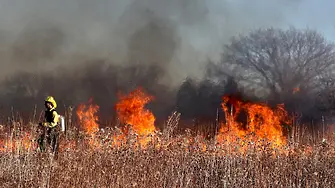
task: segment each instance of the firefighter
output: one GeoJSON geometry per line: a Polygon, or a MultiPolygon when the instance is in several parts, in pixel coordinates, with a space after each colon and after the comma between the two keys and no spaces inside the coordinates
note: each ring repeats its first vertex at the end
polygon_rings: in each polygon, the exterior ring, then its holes
{"type": "Polygon", "coordinates": [[[39,147],[41,151],[45,151],[45,140],[49,147],[50,146],[51,146],[52,152],[56,154],[57,153],[58,145],[58,134],[59,120],[59,116],[57,112],[56,111],[57,104],[55,100],[52,96],[48,96],[45,100],[45,106],[46,108],[44,117],[44,121],[39,124],[42,129],[42,134],[41,134],[39,139],[38,140],[39,147]]]}

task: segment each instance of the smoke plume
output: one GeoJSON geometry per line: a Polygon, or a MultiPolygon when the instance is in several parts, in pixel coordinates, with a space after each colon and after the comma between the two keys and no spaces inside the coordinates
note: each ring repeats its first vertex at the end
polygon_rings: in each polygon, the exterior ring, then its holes
{"type": "MultiPolygon", "coordinates": [[[[0,5],[0,48],[1,66],[0,75],[1,87],[0,92],[1,111],[6,112],[12,106],[23,114],[30,114],[35,104],[42,108],[43,98],[47,95],[54,95],[59,102],[59,106],[63,111],[65,106],[76,105],[93,97],[93,101],[100,105],[101,113],[106,117],[113,117],[113,106],[117,100],[118,91],[128,92],[140,85],[156,98],[150,107],[158,117],[165,117],[174,109],[181,109],[186,113],[189,107],[182,102],[190,95],[181,95],[179,87],[187,76],[200,80],[196,87],[195,92],[204,101],[208,99],[210,104],[199,104],[200,111],[185,115],[192,117],[204,112],[210,113],[211,118],[216,110],[206,111],[207,108],[216,109],[218,104],[217,98],[223,91],[204,78],[205,64],[206,59],[218,59],[222,50],[221,46],[228,41],[230,37],[258,27],[271,26],[285,26],[296,24],[290,21],[291,16],[301,4],[309,5],[312,1],[265,1],[257,0],[252,2],[246,1],[228,1],[177,0],[163,1],[151,0],[97,1],[79,0],[70,1],[62,0],[57,1],[33,0],[4,0],[0,5]],[[206,94],[207,90],[213,90],[212,94],[206,94]]],[[[296,16],[295,22],[302,17],[296,16]]]]}

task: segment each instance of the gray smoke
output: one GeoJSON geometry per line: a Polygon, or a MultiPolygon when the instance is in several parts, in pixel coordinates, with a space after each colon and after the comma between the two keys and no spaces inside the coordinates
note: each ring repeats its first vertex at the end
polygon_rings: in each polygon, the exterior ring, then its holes
{"type": "MultiPolygon", "coordinates": [[[[182,79],[191,74],[197,77],[201,77],[203,70],[203,63],[207,58],[218,59],[221,49],[221,45],[234,35],[245,32],[251,29],[266,26],[284,26],[292,24],[291,20],[301,20],[297,15],[293,15],[296,9],[314,3],[310,1],[267,1],[257,0],[252,2],[246,1],[226,1],[176,0],[165,1],[159,0],[129,0],[121,1],[111,0],[107,1],[99,0],[95,1],[81,0],[68,1],[64,0],[56,1],[46,0],[3,0],[0,6],[0,24],[2,29],[0,33],[2,66],[6,66],[6,70],[1,73],[9,73],[22,68],[21,64],[25,64],[24,70],[34,70],[38,69],[27,65],[32,63],[40,69],[61,64],[67,65],[81,63],[88,58],[104,58],[111,59],[114,63],[123,64],[128,61],[135,62],[147,61],[164,64],[171,79],[168,83],[179,84],[182,79]]],[[[305,9],[299,9],[302,15],[305,9]]]]}
{"type": "Polygon", "coordinates": [[[143,86],[152,94],[157,97],[156,106],[151,107],[157,111],[170,111],[175,102],[175,94],[183,79],[189,76],[202,79],[206,66],[205,61],[209,58],[215,61],[219,58],[222,50],[221,46],[233,36],[244,33],[256,28],[269,26],[282,27],[293,25],[300,27],[308,26],[323,29],[326,33],[334,30],[331,19],[326,13],[334,14],[329,7],[334,3],[328,0],[322,5],[316,4],[311,0],[282,1],[276,0],[235,1],[227,0],[220,1],[212,0],[171,0],[167,1],[161,0],[98,0],[94,1],[84,0],[60,0],[56,1],[46,0],[3,0],[0,4],[0,60],[1,101],[3,106],[26,107],[25,111],[29,111],[33,104],[41,104],[42,97],[48,94],[54,95],[64,104],[75,104],[85,101],[91,96],[104,105],[103,109],[107,115],[112,105],[116,100],[116,94],[118,90],[129,91],[138,86],[143,86]],[[324,10],[322,14],[314,14],[319,10],[324,10]],[[169,106],[162,110],[164,105],[169,106]],[[313,14],[306,10],[312,10],[313,14]]]}

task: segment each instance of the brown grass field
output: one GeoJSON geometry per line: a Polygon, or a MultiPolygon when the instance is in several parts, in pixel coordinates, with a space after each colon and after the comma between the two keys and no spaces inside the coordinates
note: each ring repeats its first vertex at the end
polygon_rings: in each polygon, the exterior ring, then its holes
{"type": "MultiPolygon", "coordinates": [[[[296,142],[290,142],[284,147],[279,149],[270,147],[265,142],[260,145],[250,144],[241,145],[237,144],[217,144],[214,139],[206,141],[199,136],[183,135],[171,137],[170,133],[166,131],[152,137],[151,141],[146,143],[145,147],[139,147],[136,134],[128,134],[122,143],[115,144],[116,130],[106,129],[95,134],[93,138],[85,133],[81,134],[78,130],[73,129],[61,134],[60,149],[57,159],[50,153],[43,153],[33,150],[36,146],[33,141],[37,134],[30,134],[28,138],[19,134],[25,131],[10,131],[11,135],[7,135],[7,143],[12,141],[11,147],[2,147],[0,162],[0,187],[7,187],[333,187],[335,183],[335,144],[333,135],[329,135],[327,142],[317,142],[312,145],[300,144],[296,142]]],[[[32,127],[29,132],[37,133],[32,127]]]]}

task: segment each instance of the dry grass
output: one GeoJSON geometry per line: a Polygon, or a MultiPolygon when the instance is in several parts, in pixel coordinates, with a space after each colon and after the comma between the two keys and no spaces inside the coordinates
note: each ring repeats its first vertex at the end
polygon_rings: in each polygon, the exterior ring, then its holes
{"type": "MultiPolygon", "coordinates": [[[[88,138],[73,130],[67,133],[67,138],[62,134],[62,143],[71,143],[72,148],[68,149],[63,145],[57,160],[47,153],[41,153],[31,150],[26,150],[19,146],[10,152],[2,152],[0,159],[0,187],[332,187],[335,183],[335,149],[334,142],[326,144],[316,144],[307,149],[295,143],[291,143],[285,153],[274,153],[275,151],[266,147],[261,150],[256,150],[251,144],[247,152],[243,153],[237,151],[239,146],[233,145],[218,145],[214,142],[208,142],[201,140],[191,139],[186,135],[172,138],[167,132],[156,135],[151,143],[145,148],[136,147],[136,139],[133,134],[127,138],[127,143],[117,147],[113,146],[113,138],[116,130],[104,130],[94,139],[99,141],[99,147],[93,147],[88,144],[88,138]],[[203,146],[196,143],[206,143],[206,151],[203,151],[203,146]]],[[[19,140],[17,134],[12,133],[11,140],[19,140]]]]}

